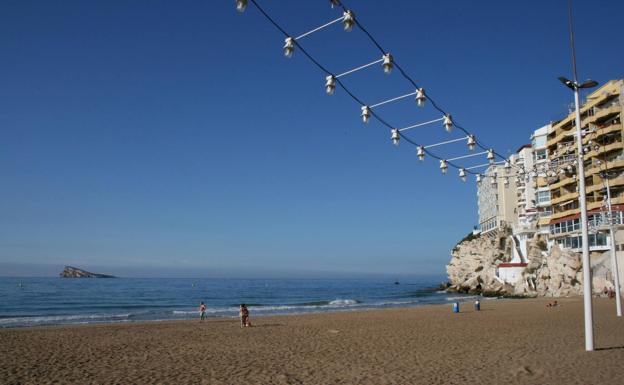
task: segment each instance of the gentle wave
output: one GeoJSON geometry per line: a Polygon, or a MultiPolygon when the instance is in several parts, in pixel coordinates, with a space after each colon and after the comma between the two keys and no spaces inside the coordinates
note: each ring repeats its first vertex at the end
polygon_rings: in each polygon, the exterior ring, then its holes
{"type": "MultiPolygon", "coordinates": [[[[315,309],[328,309],[355,306],[361,303],[359,301],[352,299],[337,299],[330,301],[317,301],[291,305],[249,305],[248,308],[255,313],[263,313],[298,310],[315,309]]],[[[239,308],[237,307],[231,307],[227,308],[206,308],[206,314],[225,314],[229,313],[238,314],[239,308]]],[[[199,315],[199,310],[173,310],[170,314],[187,316],[190,315],[199,315]]]]}
{"type": "Polygon", "coordinates": [[[86,322],[109,321],[127,319],[131,318],[131,314],[96,314],[94,315],[66,315],[44,316],[16,317],[4,318],[0,319],[0,326],[19,325],[57,324],[58,323],[72,323],[82,321],[86,322]]]}
{"type": "Polygon", "coordinates": [[[330,302],[329,301],[329,305],[336,306],[347,306],[354,305],[360,303],[356,300],[348,299],[337,299],[330,302]]]}

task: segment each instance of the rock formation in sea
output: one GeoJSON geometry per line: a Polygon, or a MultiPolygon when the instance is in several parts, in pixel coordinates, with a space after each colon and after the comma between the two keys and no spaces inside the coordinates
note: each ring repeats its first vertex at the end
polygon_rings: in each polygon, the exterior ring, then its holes
{"type": "MultiPolygon", "coordinates": [[[[554,297],[582,295],[582,266],[580,253],[560,249],[558,245],[553,245],[550,251],[546,251],[546,243],[542,236],[537,233],[528,244],[526,255],[527,263],[523,264],[519,278],[512,284],[505,282],[500,276],[498,267],[508,265],[513,256],[511,230],[503,229],[483,235],[468,236],[458,243],[451,253],[451,260],[446,268],[449,281],[449,291],[494,296],[510,296],[533,297],[541,296],[554,297]]],[[[590,255],[592,274],[592,285],[594,293],[603,294],[606,289],[613,289],[610,257],[608,253],[597,254],[590,255]]]]}
{"type": "Polygon", "coordinates": [[[69,266],[65,266],[64,270],[59,274],[61,278],[116,278],[115,276],[109,275],[93,273],[75,267],[69,266]]]}

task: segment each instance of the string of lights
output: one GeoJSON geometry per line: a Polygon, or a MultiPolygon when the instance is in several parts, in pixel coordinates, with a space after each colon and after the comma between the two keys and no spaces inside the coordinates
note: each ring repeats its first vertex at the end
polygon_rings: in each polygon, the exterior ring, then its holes
{"type": "MultiPolygon", "coordinates": [[[[454,118],[432,99],[396,61],[393,55],[384,49],[378,41],[361,23],[352,10],[348,9],[344,3],[339,0],[330,0],[332,8],[337,7],[343,12],[342,16],[295,37],[291,35],[262,8],[256,0],[250,0],[257,10],[285,36],[284,55],[289,59],[297,49],[325,74],[325,90],[328,95],[332,95],[337,85],[356,102],[361,106],[361,117],[363,122],[367,124],[372,116],[383,125],[390,129],[392,143],[397,147],[402,139],[416,147],[418,159],[423,162],[426,154],[440,162],[440,169],[445,175],[449,166],[459,169],[459,176],[462,181],[466,181],[466,173],[475,175],[478,183],[485,178],[493,178],[493,184],[496,183],[496,175],[492,176],[473,170],[483,167],[489,167],[496,164],[496,156],[504,160],[506,172],[513,166],[518,169],[518,174],[524,174],[524,170],[520,167],[511,164],[509,160],[478,140],[475,135],[456,122],[454,118]],[[302,45],[300,40],[312,34],[338,22],[342,22],[344,31],[350,32],[355,25],[365,34],[381,53],[381,58],[338,74],[329,70],[311,55],[302,45]],[[416,91],[373,104],[367,104],[354,94],[340,79],[345,76],[380,63],[385,74],[390,74],[395,67],[416,91]],[[435,110],[441,114],[441,118],[400,128],[389,123],[375,110],[379,106],[409,97],[414,95],[416,104],[422,108],[427,100],[435,110]],[[466,137],[425,145],[419,144],[404,133],[404,131],[441,121],[446,132],[451,132],[454,126],[464,133],[466,137]],[[459,141],[466,140],[468,148],[471,152],[478,146],[483,152],[449,158],[441,157],[429,149],[459,141]],[[488,163],[481,165],[465,167],[455,162],[479,155],[487,155],[488,163]]],[[[248,4],[248,0],[236,0],[236,7],[239,12],[244,12],[248,4]]],[[[508,185],[509,176],[505,176],[505,185],[508,185]]]]}

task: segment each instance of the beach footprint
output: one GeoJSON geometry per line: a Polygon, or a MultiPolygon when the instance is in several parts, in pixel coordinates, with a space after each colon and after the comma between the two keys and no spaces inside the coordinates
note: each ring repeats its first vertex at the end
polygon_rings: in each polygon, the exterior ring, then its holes
{"type": "Polygon", "coordinates": [[[541,371],[540,370],[536,370],[526,365],[524,365],[519,367],[512,370],[511,373],[516,379],[529,378],[535,378],[540,376],[541,375],[541,371]]]}
{"type": "Polygon", "coordinates": [[[282,373],[280,374],[279,374],[275,377],[276,381],[277,384],[294,385],[304,384],[303,383],[303,382],[291,375],[282,373]]]}

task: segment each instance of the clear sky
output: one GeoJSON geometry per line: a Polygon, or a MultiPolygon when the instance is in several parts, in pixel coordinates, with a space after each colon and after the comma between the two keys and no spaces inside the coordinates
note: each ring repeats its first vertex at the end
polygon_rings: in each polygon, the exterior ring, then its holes
{"type": "MultiPolygon", "coordinates": [[[[324,94],[324,75],[297,51],[291,60],[282,56],[283,36],[251,5],[243,15],[236,12],[233,0],[155,1],[4,1],[0,7],[0,275],[55,274],[65,264],[121,275],[167,276],[192,275],[321,276],[326,273],[443,274],[452,247],[478,222],[474,179],[461,184],[454,169],[442,177],[436,161],[418,162],[412,145],[391,146],[388,129],[375,122],[365,125],[359,120],[360,107],[339,89],[332,97],[324,94]]],[[[556,80],[559,75],[571,76],[566,1],[351,1],[346,2],[365,26],[430,95],[482,141],[506,155],[528,142],[531,131],[565,115],[573,95],[556,80]]],[[[575,1],[579,77],[603,82],[624,76],[621,21],[614,16],[624,14],[624,1],[575,1]]],[[[379,54],[360,30],[346,33],[336,24],[300,42],[329,69],[338,73],[379,58],[379,54]]],[[[258,0],[294,36],[340,16],[326,0],[258,0]]],[[[344,79],[347,85],[370,104],[414,90],[397,72],[386,77],[376,65],[344,79]]],[[[432,108],[418,109],[410,98],[378,109],[393,124],[403,126],[439,117],[432,108]]],[[[458,137],[436,125],[411,131],[409,136],[423,144],[458,137]]],[[[439,151],[446,156],[463,155],[465,151],[462,144],[439,151]]],[[[476,158],[465,165],[483,163],[476,158]]]]}

